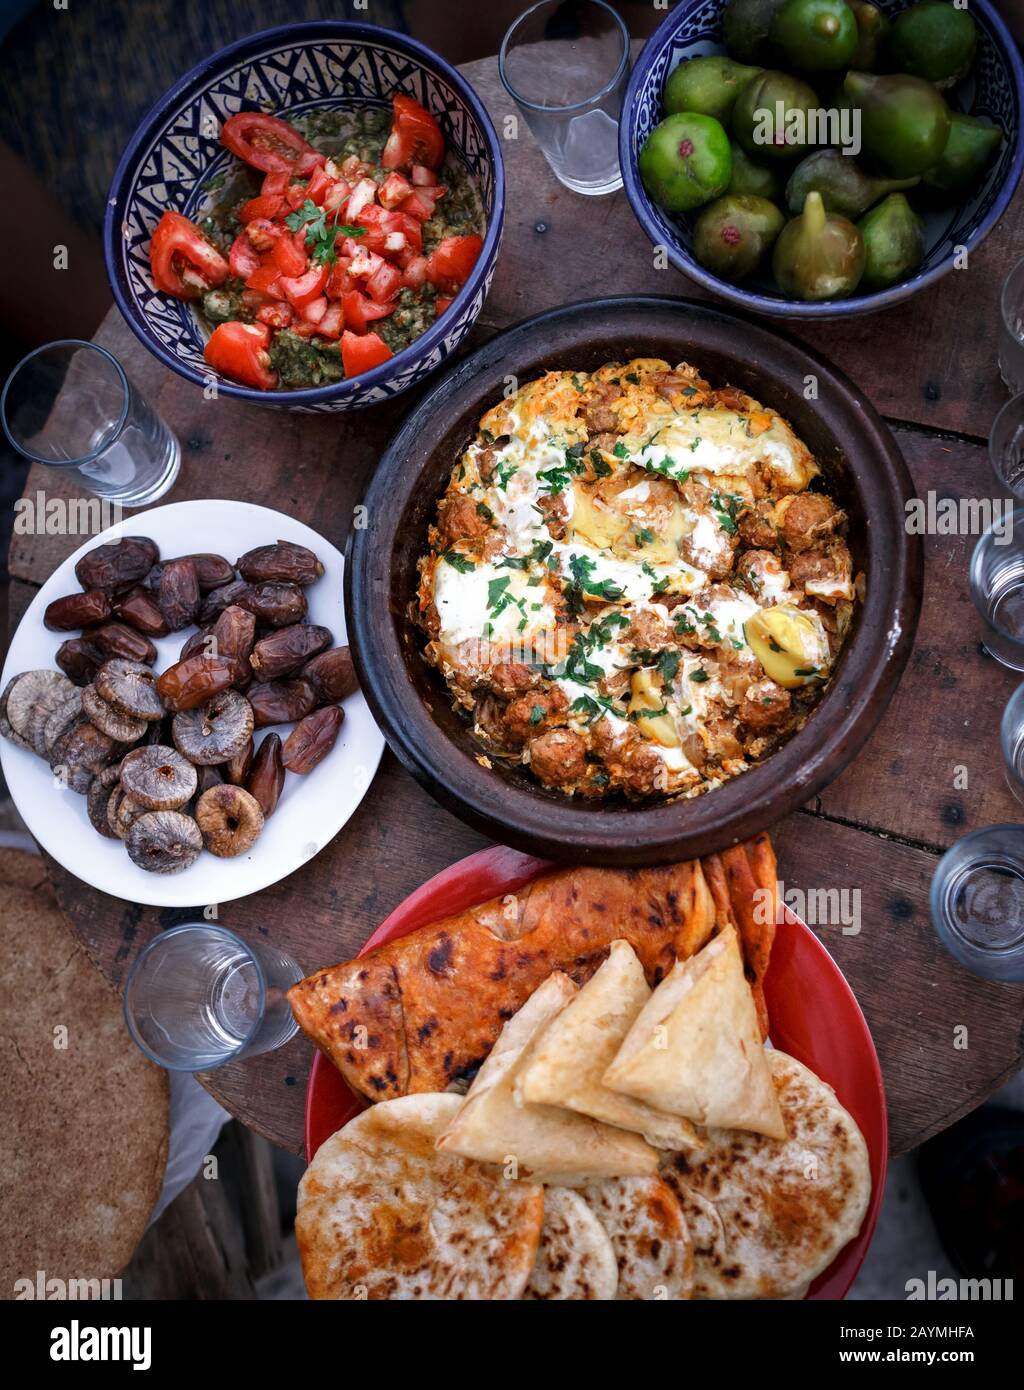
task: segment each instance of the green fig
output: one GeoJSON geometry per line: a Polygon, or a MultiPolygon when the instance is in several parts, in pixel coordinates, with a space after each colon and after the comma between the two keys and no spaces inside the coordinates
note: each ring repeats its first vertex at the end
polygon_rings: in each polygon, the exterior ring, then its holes
{"type": "Polygon", "coordinates": [[[947,142],[951,124],[949,107],[932,84],[918,77],[901,74],[879,76],[860,72],[849,72],[841,89],[861,111],[862,143],[867,163],[889,178],[904,179],[920,175],[937,162],[947,142]]]}
{"type": "Polygon", "coordinates": [[[788,64],[800,70],[824,72],[847,68],[859,41],[856,19],[846,0],[784,0],[773,19],[770,34],[772,41],[781,51],[788,64]]]}
{"type": "Polygon", "coordinates": [[[696,113],[677,113],[667,117],[649,135],[639,155],[639,171],[646,191],[659,206],[671,213],[688,211],[723,194],[731,178],[731,152],[729,139],[720,123],[712,117],[696,113]]]}
{"type": "Polygon", "coordinates": [[[723,41],[729,54],[740,62],[745,64],[771,62],[776,57],[770,39],[770,30],[773,17],[783,0],[728,0],[722,17],[722,31],[723,41]]]}
{"type": "Polygon", "coordinates": [[[939,161],[923,174],[922,182],[929,191],[931,201],[946,204],[960,202],[976,188],[983,175],[995,158],[1003,139],[1003,134],[999,127],[987,124],[976,118],[953,112],[949,137],[939,161]]]}
{"type": "Polygon", "coordinates": [[[785,219],[777,207],[765,198],[751,195],[728,195],[718,199],[703,209],[695,225],[693,247],[695,257],[702,266],[729,281],[736,281],[748,275],[760,265],[782,229],[785,219]]]}
{"type": "Polygon", "coordinates": [[[664,104],[666,113],[694,112],[711,116],[724,125],[728,124],[737,95],[745,84],[761,72],[761,68],[744,66],[727,57],[718,55],[704,55],[689,60],[675,68],[666,82],[664,104]]]}
{"type": "Polygon", "coordinates": [[[977,44],[977,29],[974,19],[967,11],[943,0],[924,0],[896,17],[887,47],[887,55],[897,68],[933,83],[941,89],[950,87],[967,75],[973,65],[977,44]]]}
{"type": "Polygon", "coordinates": [[[751,195],[766,199],[775,203],[781,203],[784,190],[784,180],[779,168],[760,164],[750,159],[738,142],[731,140],[732,162],[732,176],[727,190],[727,194],[751,195]]]}
{"type": "Polygon", "coordinates": [[[733,133],[746,152],[757,160],[791,160],[803,154],[812,143],[808,113],[819,110],[818,98],[812,88],[802,80],[780,71],[769,70],[756,77],[742,89],[736,101],[733,112],[733,133]]]}
{"type": "Polygon", "coordinates": [[[850,62],[850,68],[861,71],[871,71],[876,65],[880,51],[891,31],[891,24],[886,15],[870,0],[848,0],[858,26],[858,40],[850,62]]]}
{"type": "Polygon", "coordinates": [[[920,179],[890,180],[872,177],[862,172],[850,157],[835,149],[824,149],[810,154],[798,164],[787,184],[786,203],[793,214],[802,212],[806,196],[812,191],[819,191],[827,211],[855,220],[882,197],[897,189],[915,186],[920,179]]]}
{"type": "Polygon", "coordinates": [[[772,266],[779,288],[787,298],[810,301],[819,301],[843,298],[851,294],[860,282],[864,265],[864,244],[858,228],[846,218],[826,213],[820,194],[812,191],[806,198],[803,213],[789,222],[783,229],[775,243],[772,266]]]}
{"type": "Polygon", "coordinates": [[[916,215],[903,193],[893,192],[856,223],[864,243],[864,269],[861,283],[864,288],[873,290],[887,288],[905,279],[920,265],[924,255],[924,229],[922,220],[916,215]]]}

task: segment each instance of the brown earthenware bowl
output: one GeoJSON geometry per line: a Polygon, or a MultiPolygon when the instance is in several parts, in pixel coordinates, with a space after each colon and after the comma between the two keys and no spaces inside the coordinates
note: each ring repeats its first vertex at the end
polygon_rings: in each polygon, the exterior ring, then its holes
{"type": "Polygon", "coordinates": [[[633,867],[711,853],[768,827],[817,793],[854,758],[887,706],[909,656],[922,598],[922,547],[905,529],[905,503],[913,494],[913,484],[891,434],[869,403],[842,374],[808,349],[734,311],[667,297],[620,297],[573,304],[532,318],[500,334],[464,360],[411,412],[384,455],[366,494],[367,526],[352,531],[345,572],[347,624],[357,670],[370,707],[397,758],[445,807],[493,839],[547,858],[633,867]],[[733,384],[779,412],[804,440],[822,467],[825,488],[847,511],[854,568],[866,573],[866,593],[830,685],[805,725],[783,748],[747,773],[696,799],[649,804],[583,802],[539,786],[524,767],[478,763],[482,749],[453,707],[442,679],[422,658],[423,634],[408,620],[430,520],[457,457],[472,438],[481,415],[500,398],[511,375],[522,385],[547,369],[589,370],[638,355],[694,364],[715,385],[733,384]]]}

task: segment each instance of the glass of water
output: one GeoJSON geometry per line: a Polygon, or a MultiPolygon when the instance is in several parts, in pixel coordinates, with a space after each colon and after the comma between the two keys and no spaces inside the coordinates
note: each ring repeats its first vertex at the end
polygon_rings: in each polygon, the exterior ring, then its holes
{"type": "Polygon", "coordinates": [[[1001,721],[1000,736],[1006,776],[1010,789],[1018,800],[1024,803],[1024,685],[1020,685],[1007,703],[1001,721]]]}
{"type": "Polygon", "coordinates": [[[1018,499],[1024,500],[1024,393],[1015,396],[1002,407],[993,423],[989,440],[989,458],[997,480],[1018,499]]]}
{"type": "Polygon", "coordinates": [[[151,1060],[172,1071],[208,1071],[232,1061],[281,1047],[298,1031],[285,992],[304,975],[296,962],[264,941],[247,941],[226,928],[209,923],[179,925],[161,933],[143,949],[131,968],[125,987],[124,1008],[126,1023],[136,1043],[151,1060]]]}
{"type": "Polygon", "coordinates": [[[988,652],[1004,665],[1012,669],[1024,671],[1024,508],[1018,507],[1001,522],[993,525],[980,538],[972,556],[970,571],[971,596],[984,624],[983,643],[988,652]]]}
{"type": "Polygon", "coordinates": [[[1024,981],[1024,826],[1006,824],[988,827],[963,837],[941,858],[931,884],[931,911],[935,930],[945,948],[973,973],[988,979],[1005,982],[1024,981]]]}
{"type": "Polygon", "coordinates": [[[554,173],[565,186],[580,194],[597,195],[614,192],[622,183],[618,157],[618,120],[629,75],[629,34],[621,17],[603,0],[544,0],[525,11],[506,32],[499,55],[499,71],[503,84],[517,104],[554,173]]]}
{"type": "Polygon", "coordinates": [[[172,487],[180,468],[180,447],[176,436],[129,382],[120,363],[110,352],[94,343],[66,339],[42,346],[23,358],[9,376],[0,397],[0,416],[7,439],[18,451],[33,461],[69,473],[75,481],[102,499],[124,506],[139,506],[153,502],[172,487]]]}
{"type": "Polygon", "coordinates": [[[1004,284],[1001,297],[1001,315],[998,357],[1000,372],[1005,385],[1013,393],[1024,393],[1024,258],[1011,271],[1004,284]]]}

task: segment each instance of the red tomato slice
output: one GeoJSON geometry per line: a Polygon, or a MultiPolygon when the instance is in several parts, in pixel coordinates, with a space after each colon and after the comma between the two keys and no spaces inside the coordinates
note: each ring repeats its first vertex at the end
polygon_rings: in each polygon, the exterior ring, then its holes
{"type": "Polygon", "coordinates": [[[188,300],[197,298],[207,290],[221,285],[229,275],[229,263],[193,223],[182,215],[172,211],[165,211],[155,229],[151,240],[150,259],[154,281],[158,289],[173,296],[188,300]]]}
{"type": "Polygon", "coordinates": [[[328,277],[328,268],[323,264],[314,266],[298,277],[282,277],[281,284],[284,295],[292,305],[300,310],[320,295],[328,277]]]}
{"type": "Polygon", "coordinates": [[[330,304],[317,326],[319,336],[335,339],[339,337],[344,326],[343,307],[340,302],[335,301],[330,304]]]}
{"type": "Polygon", "coordinates": [[[435,171],[420,164],[413,164],[411,170],[411,179],[414,186],[429,187],[435,185],[437,176],[435,171]]]}
{"type": "Polygon", "coordinates": [[[477,260],[482,248],[482,238],[474,234],[443,238],[428,259],[426,276],[434,286],[451,296],[464,284],[477,260]]]}
{"type": "Polygon", "coordinates": [[[378,197],[382,206],[387,209],[395,209],[412,192],[412,185],[403,175],[397,172],[391,172],[381,185],[378,191],[378,197]]]}
{"type": "Polygon", "coordinates": [[[254,250],[245,232],[240,232],[233,243],[229,255],[229,266],[231,275],[246,281],[260,269],[261,263],[258,253],[254,250]]]}
{"type": "Polygon", "coordinates": [[[369,333],[359,336],[347,330],[342,333],[341,346],[342,360],[346,377],[353,377],[367,371],[391,358],[393,354],[376,333],[369,333]]]}
{"type": "Polygon", "coordinates": [[[405,94],[396,94],[393,99],[393,121],[392,128],[380,162],[386,169],[406,168],[415,163],[437,169],[444,158],[444,140],[436,121],[424,107],[405,94]]]}
{"type": "Polygon", "coordinates": [[[270,369],[267,349],[270,339],[270,329],[265,323],[249,324],[233,321],[217,326],[204,349],[204,358],[215,370],[246,385],[265,390],[276,388],[278,380],[277,373],[270,369]]]}
{"type": "Polygon", "coordinates": [[[394,310],[395,304],[378,305],[356,290],[352,290],[344,295],[342,301],[345,326],[357,333],[364,333],[368,323],[387,316],[394,310]]]}
{"type": "Polygon", "coordinates": [[[366,281],[366,290],[370,297],[378,304],[385,304],[394,299],[402,285],[403,278],[401,270],[385,261],[366,281]]]}
{"type": "Polygon", "coordinates": [[[427,261],[422,255],[414,255],[404,267],[402,279],[405,286],[415,289],[423,285],[426,279],[427,261]]]}
{"type": "Polygon", "coordinates": [[[323,206],[325,197],[333,182],[322,167],[315,169],[306,186],[306,197],[318,206],[323,206]]]}
{"type": "Polygon", "coordinates": [[[301,311],[302,317],[308,322],[319,324],[327,312],[329,303],[326,297],[321,295],[304,306],[301,311]]]}
{"type": "Polygon", "coordinates": [[[261,194],[243,204],[239,209],[239,219],[244,224],[260,219],[273,219],[281,209],[284,203],[284,198],[280,195],[261,194]]]}
{"type": "Polygon", "coordinates": [[[281,119],[256,111],[246,111],[230,117],[221,128],[220,137],[222,143],[233,153],[247,163],[266,172],[281,172],[307,174],[326,160],[294,128],[281,119]]]}
{"type": "Polygon", "coordinates": [[[258,321],[276,330],[288,327],[292,323],[293,311],[288,304],[279,301],[264,305],[258,310],[256,317],[258,321]]]}
{"type": "Polygon", "coordinates": [[[432,191],[417,188],[401,203],[400,208],[401,212],[419,224],[428,220],[434,215],[435,207],[435,201],[432,195],[432,191]]]}
{"type": "Polygon", "coordinates": [[[304,250],[300,249],[293,238],[286,236],[276,242],[271,252],[271,259],[281,274],[290,277],[295,277],[304,273],[308,264],[308,258],[304,250]]]}
{"type": "Polygon", "coordinates": [[[326,193],[323,204],[324,208],[329,212],[337,212],[348,199],[351,192],[351,186],[346,179],[340,179],[333,182],[326,193]]]}
{"type": "Polygon", "coordinates": [[[280,298],[283,293],[280,286],[281,272],[271,256],[266,263],[260,265],[246,280],[247,288],[252,289],[272,297],[280,298]]]}
{"type": "Polygon", "coordinates": [[[330,299],[340,300],[342,296],[355,288],[355,281],[348,274],[349,258],[340,256],[332,267],[325,293],[330,299]]]}
{"type": "Polygon", "coordinates": [[[283,197],[289,184],[291,176],[289,172],[281,171],[266,173],[261,186],[261,195],[268,196],[278,196],[283,197]]]}
{"type": "Polygon", "coordinates": [[[447,310],[453,301],[450,298],[438,296],[435,300],[435,310],[438,317],[447,310]]]}
{"type": "Polygon", "coordinates": [[[281,225],[262,216],[247,223],[245,229],[245,235],[253,249],[259,253],[269,251],[277,241],[287,234],[281,225]]]}
{"type": "Polygon", "coordinates": [[[307,184],[301,183],[291,183],[285,192],[284,201],[293,212],[301,208],[307,197],[307,184]]]}

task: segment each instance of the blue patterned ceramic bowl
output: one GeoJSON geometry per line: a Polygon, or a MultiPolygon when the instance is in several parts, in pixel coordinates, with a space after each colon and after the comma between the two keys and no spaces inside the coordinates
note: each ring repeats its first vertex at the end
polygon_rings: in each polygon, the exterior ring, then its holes
{"type": "Polygon", "coordinates": [[[140,340],[169,367],[202,387],[214,376],[202,356],[204,337],[192,308],[155,290],[149,266],[150,235],[168,207],[190,217],[203,216],[210,197],[203,185],[230,166],[233,158],[217,139],[222,122],[240,110],[269,109],[285,117],[327,108],[390,107],[393,92],[404,91],[429,109],[441,126],[448,151],[460,159],[475,183],[488,221],[483,249],[469,279],[447,311],[423,335],[384,364],[351,380],[309,389],[261,392],[216,376],[218,392],[272,408],[317,413],[357,409],[392,398],[435,371],[455,352],[480,312],[492,278],[501,238],[504,208],[504,170],[497,137],[482,103],[459,73],[424,46],[401,34],[359,23],[320,21],[265,31],[230,45],[192,70],[149,111],[123,155],[113,181],[104,227],[106,265],[117,305],[140,340]]]}
{"type": "MultiPolygon", "coordinates": [[[[748,310],[788,318],[823,319],[877,311],[904,300],[951,270],[958,251],[976,249],[1008,207],[1024,167],[1024,136],[1021,117],[1024,106],[1024,64],[1012,37],[989,0],[971,0],[970,10],[979,28],[978,52],[972,75],[947,96],[956,110],[986,118],[1002,128],[1005,138],[999,156],[973,200],[954,209],[926,215],[926,256],[915,275],[889,289],[824,303],[804,303],[783,299],[769,275],[758,275],[738,286],[722,280],[702,267],[692,254],[692,225],[696,215],[676,219],[656,206],[644,190],[638,171],[638,155],[648,135],[663,117],[662,95],[668,74],[684,60],[706,53],[724,53],[720,24],[727,0],[681,0],[645,45],[631,75],[620,123],[620,161],[627,195],[635,214],[654,245],[664,247],[671,263],[705,288],[748,310]]],[[[913,0],[873,0],[890,17],[909,7],[913,0]]]]}

